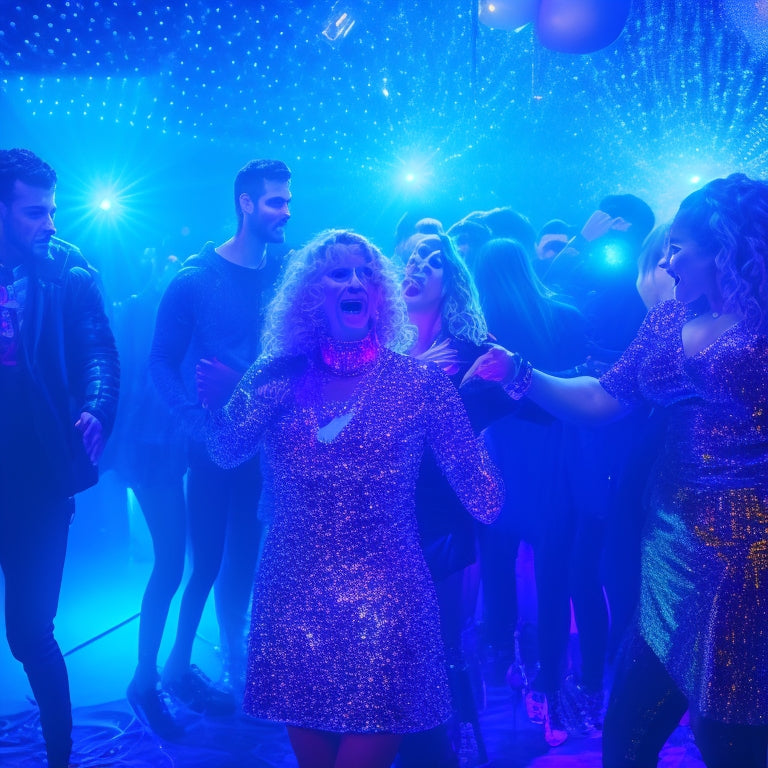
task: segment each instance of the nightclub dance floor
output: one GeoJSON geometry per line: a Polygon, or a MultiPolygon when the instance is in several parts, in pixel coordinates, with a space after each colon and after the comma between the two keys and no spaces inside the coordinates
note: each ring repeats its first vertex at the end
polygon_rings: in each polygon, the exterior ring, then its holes
{"type": "MultiPolygon", "coordinates": [[[[163,768],[293,768],[296,764],[283,727],[243,717],[218,721],[191,716],[187,725],[188,733],[183,742],[165,743],[144,730],[134,718],[126,701],[121,700],[76,709],[74,717],[75,763],[79,768],[100,768],[110,766],[149,766],[163,768]]],[[[600,764],[600,737],[570,738],[560,747],[548,749],[538,729],[526,722],[522,705],[514,702],[508,690],[494,689],[489,692],[489,705],[481,718],[492,768],[598,768],[600,764]]],[[[40,735],[34,710],[0,720],[0,763],[6,768],[37,768],[43,764],[43,750],[37,743],[40,735]]],[[[680,727],[662,753],[660,768],[704,768],[691,738],[689,729],[680,727]]]]}
{"type": "MultiPolygon", "coordinates": [[[[151,546],[141,515],[123,503],[123,492],[111,472],[106,472],[99,485],[81,495],[72,530],[55,633],[67,658],[74,708],[74,764],[81,768],[101,768],[125,766],[156,768],[293,768],[297,766],[282,726],[241,717],[216,720],[181,711],[188,731],[183,742],[167,743],[146,731],[135,718],[124,696],[135,663],[140,599],[151,565],[151,546]]],[[[547,748],[541,729],[528,722],[520,696],[507,687],[491,687],[480,719],[492,768],[559,768],[600,766],[600,736],[570,738],[558,748],[547,748]]],[[[5,641],[0,644],[0,764],[1,768],[41,768],[45,763],[38,718],[22,668],[10,655],[5,641]]],[[[193,661],[215,679],[221,669],[213,638],[217,637],[214,610],[209,600],[194,649],[193,661]]],[[[663,752],[660,768],[704,768],[688,728],[679,728],[663,752]]],[[[162,660],[170,648],[178,606],[176,597],[161,651],[162,660]]]]}

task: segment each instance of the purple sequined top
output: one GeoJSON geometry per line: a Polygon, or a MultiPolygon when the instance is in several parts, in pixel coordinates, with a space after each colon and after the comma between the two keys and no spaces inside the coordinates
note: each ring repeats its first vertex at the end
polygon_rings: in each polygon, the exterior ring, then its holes
{"type": "Polygon", "coordinates": [[[338,732],[413,732],[435,727],[450,716],[450,704],[434,588],[421,551],[414,511],[415,487],[424,446],[429,445],[460,499],[475,517],[489,523],[496,517],[502,502],[502,485],[481,441],[476,439],[456,390],[440,369],[382,349],[374,367],[366,374],[343,414],[339,432],[318,429],[330,418],[319,398],[321,371],[302,360],[278,361],[262,371],[254,367],[247,373],[226,408],[211,418],[208,443],[212,457],[223,466],[232,466],[253,455],[262,441],[274,474],[274,513],[255,586],[245,707],[251,715],[299,726],[338,732]]]}
{"type": "Polygon", "coordinates": [[[640,618],[642,634],[688,699],[703,715],[725,723],[761,725],[768,724],[768,338],[751,332],[739,321],[705,349],[687,358],[682,345],[682,326],[692,317],[683,303],[668,300],[652,310],[626,353],[599,381],[610,394],[629,404],[643,400],[667,407],[669,419],[664,451],[658,462],[649,517],[643,543],[640,618]]]}

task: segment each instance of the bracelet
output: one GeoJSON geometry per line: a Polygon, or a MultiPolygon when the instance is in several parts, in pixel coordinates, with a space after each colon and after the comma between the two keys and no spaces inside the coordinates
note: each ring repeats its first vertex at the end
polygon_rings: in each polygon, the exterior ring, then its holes
{"type": "Polygon", "coordinates": [[[515,353],[517,365],[515,374],[510,381],[503,384],[502,388],[511,399],[515,400],[519,400],[526,395],[531,385],[533,369],[532,364],[528,361],[524,361],[519,353],[515,353]]]}

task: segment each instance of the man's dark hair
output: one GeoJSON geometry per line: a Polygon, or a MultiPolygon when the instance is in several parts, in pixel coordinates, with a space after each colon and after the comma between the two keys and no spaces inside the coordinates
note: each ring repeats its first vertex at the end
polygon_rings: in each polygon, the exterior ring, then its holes
{"type": "Polygon", "coordinates": [[[525,247],[530,255],[534,252],[536,237],[535,230],[527,217],[508,206],[504,206],[485,211],[479,211],[473,212],[464,217],[464,221],[474,221],[482,224],[490,229],[493,238],[504,238],[515,239],[525,247]]]}
{"type": "Polygon", "coordinates": [[[17,148],[6,150],[0,150],[0,201],[8,205],[13,202],[15,181],[20,181],[30,186],[47,189],[52,189],[56,185],[57,177],[53,168],[29,150],[17,148]]]}
{"type": "Polygon", "coordinates": [[[287,182],[291,180],[291,172],[287,165],[279,160],[257,159],[251,161],[239,170],[234,183],[234,195],[235,209],[238,221],[238,229],[242,225],[243,215],[239,201],[241,194],[247,193],[254,201],[264,193],[264,180],[287,182]]]}
{"type": "Polygon", "coordinates": [[[600,210],[615,218],[620,217],[632,224],[626,234],[631,240],[635,241],[639,247],[654,228],[655,217],[650,207],[640,198],[631,194],[620,194],[618,195],[609,195],[602,200],[598,206],[600,210]]]}
{"type": "Polygon", "coordinates": [[[415,233],[420,234],[430,234],[439,235],[444,234],[442,223],[437,219],[429,217],[425,217],[417,221],[414,227],[415,233]]]}
{"type": "Polygon", "coordinates": [[[485,225],[475,221],[463,219],[453,224],[448,230],[446,234],[455,240],[460,238],[464,238],[473,245],[480,246],[484,245],[492,237],[491,230],[485,225]]]}
{"type": "Polygon", "coordinates": [[[576,228],[560,219],[552,219],[545,223],[538,232],[537,238],[537,242],[541,240],[543,236],[550,234],[562,234],[569,238],[576,234],[577,232],[576,228]]]}

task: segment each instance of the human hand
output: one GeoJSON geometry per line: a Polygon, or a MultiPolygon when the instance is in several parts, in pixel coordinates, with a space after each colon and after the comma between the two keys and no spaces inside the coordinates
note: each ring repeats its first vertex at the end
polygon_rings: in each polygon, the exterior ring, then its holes
{"type": "Polygon", "coordinates": [[[102,454],[105,442],[104,438],[102,425],[98,418],[88,412],[85,411],[80,413],[80,417],[74,426],[81,434],[83,445],[91,463],[96,467],[102,454]]]}
{"type": "Polygon", "coordinates": [[[580,234],[587,242],[592,242],[603,236],[613,229],[626,229],[626,222],[620,217],[613,217],[603,211],[597,210],[590,217],[583,227],[580,234]]]}
{"type": "Polygon", "coordinates": [[[420,354],[415,356],[418,360],[433,362],[440,366],[447,375],[452,375],[456,373],[459,367],[460,362],[457,350],[451,346],[450,339],[446,339],[441,342],[432,346],[420,354]]]}
{"type": "Polygon", "coordinates": [[[242,376],[240,372],[222,363],[215,356],[212,360],[200,359],[196,366],[196,384],[199,401],[205,408],[218,409],[224,406],[229,399],[242,376]]]}
{"type": "Polygon", "coordinates": [[[510,352],[500,345],[494,344],[488,351],[476,359],[463,378],[460,386],[465,386],[472,378],[478,378],[488,381],[504,382],[514,377],[517,372],[520,362],[520,356],[510,352]]]}

